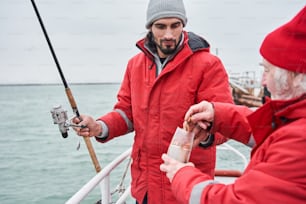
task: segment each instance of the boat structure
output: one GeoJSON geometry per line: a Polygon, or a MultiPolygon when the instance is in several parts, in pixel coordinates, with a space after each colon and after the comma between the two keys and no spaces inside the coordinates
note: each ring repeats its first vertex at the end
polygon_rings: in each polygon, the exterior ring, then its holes
{"type": "MultiPolygon", "coordinates": [[[[72,204],[81,203],[95,188],[100,188],[101,199],[95,204],[123,204],[128,203],[127,200],[131,198],[129,170],[131,160],[130,156],[131,152],[131,148],[126,150],[105,167],[83,186],[73,195],[66,202],[66,204],[72,204]],[[126,165],[123,171],[121,179],[119,183],[114,190],[111,190],[112,178],[112,171],[125,163],[126,165]],[[123,180],[127,178],[127,182],[123,180]]],[[[215,173],[215,180],[216,180],[222,183],[228,184],[232,183],[240,176],[247,165],[248,161],[247,157],[229,142],[227,142],[217,146],[217,166],[215,173]],[[223,167],[218,164],[224,164],[225,161],[229,163],[223,167]],[[218,161],[220,157],[224,157],[222,161],[218,161]],[[235,164],[233,169],[229,168],[234,164],[235,164]],[[230,154],[235,155],[228,158],[230,154]],[[240,169],[236,166],[240,164],[240,169]]],[[[251,72],[243,72],[245,73],[231,74],[229,78],[234,102],[238,105],[244,105],[255,109],[262,105],[262,102],[264,94],[264,89],[260,87],[260,83],[255,78],[255,73],[251,72]]],[[[135,203],[134,199],[132,203],[135,203]]]]}
{"type": "Polygon", "coordinates": [[[232,91],[233,100],[235,104],[239,105],[243,105],[247,106],[251,108],[256,108],[262,105],[264,95],[269,95],[265,89],[261,86],[260,82],[257,78],[256,80],[256,76],[255,72],[251,71],[245,71],[247,72],[237,73],[230,73],[229,76],[229,80],[232,91]]]}

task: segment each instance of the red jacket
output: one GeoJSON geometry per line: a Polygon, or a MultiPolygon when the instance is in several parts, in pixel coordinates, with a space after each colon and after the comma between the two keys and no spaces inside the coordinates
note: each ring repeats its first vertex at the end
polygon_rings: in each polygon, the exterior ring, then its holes
{"type": "Polygon", "coordinates": [[[176,196],[182,203],[229,204],[258,204],[262,203],[293,204],[302,204],[306,203],[306,115],[306,94],[297,99],[286,101],[271,101],[269,102],[247,117],[244,116],[250,112],[243,107],[234,108],[230,105],[215,103],[215,119],[214,130],[218,130],[226,136],[227,136],[246,143],[250,140],[250,133],[252,133],[256,143],[255,147],[252,151],[250,163],[241,177],[236,180],[234,184],[229,185],[217,184],[207,175],[194,168],[188,167],[183,168],[178,171],[173,180],[172,187],[176,196]]]}
{"type": "MultiPolygon", "coordinates": [[[[105,140],[97,139],[101,142],[105,142],[118,136],[123,135],[132,130],[128,128],[126,118],[132,123],[135,134],[132,152],[132,157],[133,161],[131,166],[132,184],[132,195],[141,203],[147,192],[149,203],[169,204],[176,203],[175,199],[172,194],[170,184],[164,173],[159,170],[159,167],[162,162],[161,155],[166,152],[172,137],[177,127],[182,125],[185,113],[190,106],[203,100],[214,101],[220,101],[232,103],[232,99],[229,86],[227,74],[220,60],[215,56],[209,53],[209,46],[207,42],[194,34],[184,32],[185,37],[182,49],[169,61],[160,74],[156,78],[156,66],[150,53],[144,46],[144,40],[138,41],[137,46],[143,51],[129,60],[122,84],[117,96],[118,101],[114,107],[114,111],[100,118],[109,127],[109,137],[105,140]]],[[[200,147],[195,149],[191,155],[190,160],[195,163],[197,167],[210,175],[213,175],[215,164],[215,146],[205,149],[200,147]]]]}

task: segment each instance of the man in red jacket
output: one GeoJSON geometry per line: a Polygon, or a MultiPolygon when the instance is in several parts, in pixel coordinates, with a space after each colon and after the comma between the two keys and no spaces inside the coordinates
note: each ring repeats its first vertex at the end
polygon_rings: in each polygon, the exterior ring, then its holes
{"type": "MultiPolygon", "coordinates": [[[[114,138],[134,131],[135,135],[131,156],[133,160],[131,166],[132,185],[131,189],[132,195],[138,203],[163,204],[176,204],[177,202],[171,191],[170,184],[164,173],[158,169],[162,162],[161,155],[166,152],[176,128],[183,124],[185,114],[190,106],[203,100],[233,103],[227,74],[220,59],[210,53],[210,47],[207,41],[194,33],[183,30],[187,22],[183,0],[150,0],[148,6],[146,27],[148,31],[147,36],[136,43],[140,52],[129,60],[121,86],[117,96],[118,100],[112,111],[96,120],[91,117],[82,115],[82,123],[76,119],[74,121],[88,128],[76,129],[77,133],[82,136],[95,136],[98,142],[106,142],[114,138]]],[[[216,149],[215,145],[226,141],[223,136],[217,134],[196,147],[190,156],[190,160],[202,171],[213,177],[214,175],[216,149]]]]}
{"type": "MultiPolygon", "coordinates": [[[[267,35],[262,44],[260,50],[263,60],[262,65],[264,69],[262,84],[267,87],[271,94],[271,99],[254,112],[245,107],[222,103],[205,101],[190,107],[185,116],[189,123],[185,122],[183,126],[200,126],[204,131],[212,124],[210,132],[218,131],[229,138],[236,140],[253,147],[250,162],[242,176],[236,179],[235,183],[227,185],[219,183],[209,175],[199,171],[192,163],[182,164],[165,154],[162,157],[164,162],[159,168],[165,172],[172,183],[172,191],[180,203],[231,204],[258,204],[262,203],[281,204],[301,204],[306,202],[306,95],[306,7],[304,7],[292,20],[267,35]]],[[[198,136],[205,138],[208,131],[198,136]]]]}

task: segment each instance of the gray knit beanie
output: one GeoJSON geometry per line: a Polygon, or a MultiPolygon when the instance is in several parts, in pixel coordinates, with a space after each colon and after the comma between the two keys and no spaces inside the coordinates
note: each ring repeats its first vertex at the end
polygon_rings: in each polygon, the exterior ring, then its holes
{"type": "Polygon", "coordinates": [[[149,29],[152,24],[157,20],[163,18],[178,18],[182,20],[184,26],[186,25],[187,21],[187,19],[184,5],[183,0],[150,0],[148,5],[147,12],[147,17],[146,28],[149,29]]]}

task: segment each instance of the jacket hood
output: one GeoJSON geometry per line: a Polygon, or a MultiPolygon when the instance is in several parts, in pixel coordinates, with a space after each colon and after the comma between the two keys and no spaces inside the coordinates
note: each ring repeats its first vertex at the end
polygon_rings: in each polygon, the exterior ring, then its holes
{"type": "MultiPolygon", "coordinates": [[[[188,46],[188,47],[193,53],[198,51],[200,50],[204,50],[208,52],[210,51],[210,45],[205,39],[198,35],[193,33],[194,32],[189,32],[183,31],[184,35],[184,39],[183,46],[188,46]]],[[[147,42],[146,37],[140,40],[136,43],[136,47],[137,47],[150,58],[154,58],[153,57],[151,53],[153,51],[149,51],[145,46],[147,42]]]]}

